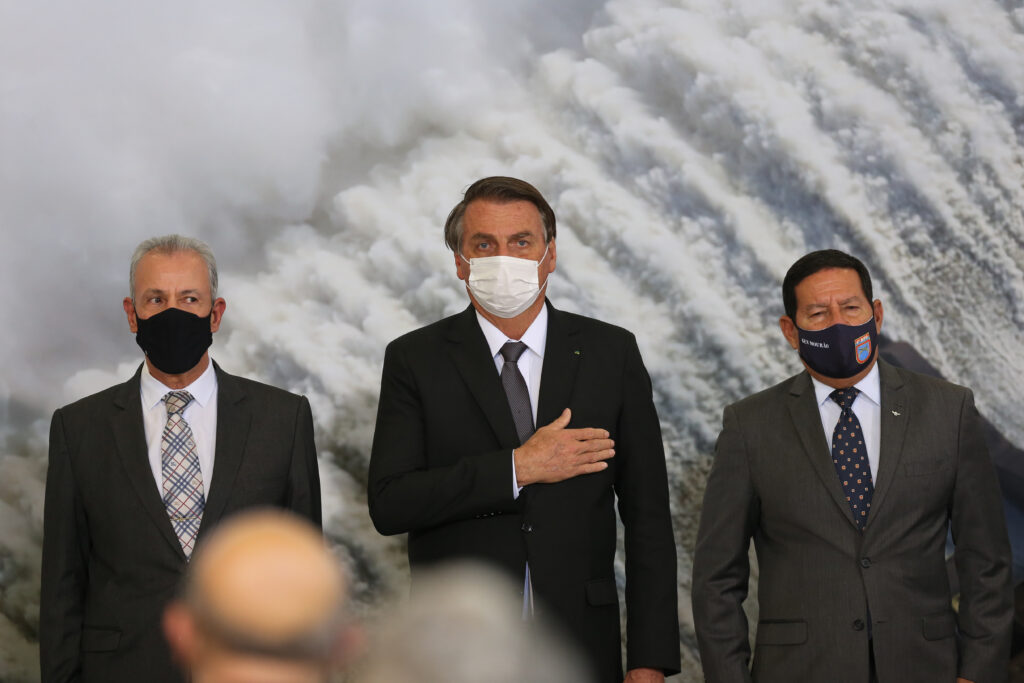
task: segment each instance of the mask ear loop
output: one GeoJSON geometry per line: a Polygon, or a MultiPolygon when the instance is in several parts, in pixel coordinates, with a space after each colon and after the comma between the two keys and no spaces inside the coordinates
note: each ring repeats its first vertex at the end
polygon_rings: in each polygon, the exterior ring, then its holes
{"type": "MultiPolygon", "coordinates": [[[[549,251],[550,245],[549,240],[546,244],[545,251],[541,258],[537,263],[538,269],[546,257],[549,251]]],[[[547,282],[550,276],[550,273],[548,273],[543,283],[538,286],[539,293],[543,292],[546,287],[547,282]]]]}

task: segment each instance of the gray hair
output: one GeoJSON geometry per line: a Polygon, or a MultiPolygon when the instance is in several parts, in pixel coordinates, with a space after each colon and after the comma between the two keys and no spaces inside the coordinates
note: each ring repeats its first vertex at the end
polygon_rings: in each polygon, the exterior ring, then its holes
{"type": "Polygon", "coordinates": [[[211,299],[215,300],[217,296],[218,284],[218,278],[216,261],[212,251],[206,243],[198,239],[177,234],[171,234],[148,239],[139,244],[131,257],[129,277],[129,295],[134,303],[135,278],[138,264],[145,255],[153,251],[163,254],[172,254],[185,251],[192,251],[199,255],[204,261],[207,267],[211,291],[211,299]]]}

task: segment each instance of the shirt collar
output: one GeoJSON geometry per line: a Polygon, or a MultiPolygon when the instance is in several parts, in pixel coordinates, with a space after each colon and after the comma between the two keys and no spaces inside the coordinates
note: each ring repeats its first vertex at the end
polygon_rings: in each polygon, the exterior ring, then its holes
{"type": "MultiPolygon", "coordinates": [[[[854,385],[862,394],[872,401],[875,405],[880,406],[880,384],[877,360],[874,365],[867,375],[854,385]]],[[[819,407],[823,405],[829,400],[831,394],[835,389],[818,380],[812,376],[811,377],[819,407]]]]}
{"type": "Polygon", "coordinates": [[[511,340],[493,324],[476,311],[477,320],[488,344],[492,357],[496,357],[500,351],[501,347],[508,341],[523,341],[529,349],[543,359],[546,341],[548,314],[547,306],[544,305],[534,320],[519,340],[511,340]]]}
{"type": "MultiPolygon", "coordinates": [[[[179,390],[188,391],[199,405],[205,408],[214,397],[218,385],[212,359],[205,370],[193,383],[179,390]]],[[[156,407],[167,393],[175,390],[170,388],[152,376],[147,365],[144,361],[142,369],[140,381],[141,398],[143,406],[147,410],[156,407]]]]}

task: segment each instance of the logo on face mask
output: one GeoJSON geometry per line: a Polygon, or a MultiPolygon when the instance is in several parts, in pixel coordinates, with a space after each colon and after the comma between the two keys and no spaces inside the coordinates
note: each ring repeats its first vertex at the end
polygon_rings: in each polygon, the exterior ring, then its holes
{"type": "Polygon", "coordinates": [[[813,370],[826,377],[838,379],[846,379],[859,373],[874,358],[876,346],[876,327],[874,317],[862,324],[855,326],[836,324],[822,330],[811,331],[797,327],[800,357],[813,370]]]}
{"type": "Polygon", "coordinates": [[[168,308],[147,318],[136,317],[137,327],[136,342],[144,351],[148,359],[158,370],[171,375],[183,374],[197,365],[212,342],[211,322],[212,310],[210,315],[201,317],[177,308],[168,308]]]}
{"type": "Polygon", "coordinates": [[[857,362],[862,364],[868,361],[871,356],[872,345],[870,334],[865,334],[854,341],[857,362]]]}
{"type": "Polygon", "coordinates": [[[522,313],[533,304],[546,286],[547,277],[542,285],[538,281],[538,269],[548,253],[547,246],[540,260],[536,261],[508,256],[496,256],[467,259],[460,252],[460,256],[470,267],[470,274],[466,285],[474,298],[486,311],[499,318],[513,318],[522,313]]]}

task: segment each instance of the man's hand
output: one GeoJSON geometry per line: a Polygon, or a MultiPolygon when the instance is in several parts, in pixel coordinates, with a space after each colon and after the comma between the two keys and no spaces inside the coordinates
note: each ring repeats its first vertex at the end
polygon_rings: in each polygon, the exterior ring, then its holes
{"type": "Polygon", "coordinates": [[[665,679],[664,675],[660,670],[649,668],[636,668],[628,671],[623,683],[663,683],[665,679]]]}
{"type": "Polygon", "coordinates": [[[521,446],[514,451],[514,461],[518,487],[534,483],[554,483],[581,475],[605,470],[609,464],[602,462],[614,456],[614,444],[606,430],[595,428],[565,429],[571,418],[571,410],[566,408],[560,416],[550,424],[540,428],[521,446]]]}

